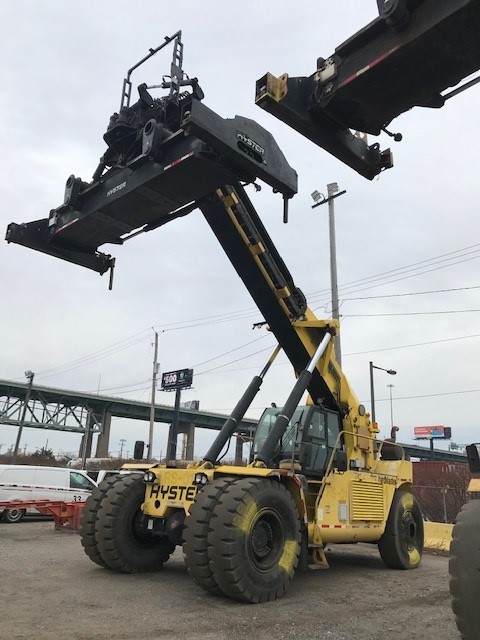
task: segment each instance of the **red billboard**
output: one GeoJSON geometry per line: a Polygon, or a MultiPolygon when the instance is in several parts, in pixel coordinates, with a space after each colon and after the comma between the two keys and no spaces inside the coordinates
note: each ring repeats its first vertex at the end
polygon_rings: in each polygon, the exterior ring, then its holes
{"type": "Polygon", "coordinates": [[[414,435],[415,439],[432,439],[436,438],[443,439],[447,439],[451,438],[451,428],[437,425],[438,426],[422,426],[414,427],[414,435]]]}

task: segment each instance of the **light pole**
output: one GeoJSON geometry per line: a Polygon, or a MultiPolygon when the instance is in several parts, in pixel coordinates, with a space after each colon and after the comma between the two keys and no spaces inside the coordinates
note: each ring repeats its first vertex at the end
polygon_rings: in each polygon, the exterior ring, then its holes
{"type": "Polygon", "coordinates": [[[31,394],[34,376],[35,374],[30,370],[25,372],[25,375],[28,381],[25,398],[20,421],[15,445],[12,457],[12,464],[16,463],[22,432],[26,416],[27,409],[31,394]]]}
{"type": "Polygon", "coordinates": [[[371,360],[369,364],[370,376],[370,384],[371,406],[371,416],[372,422],[376,422],[375,415],[375,408],[374,385],[374,381],[373,370],[376,369],[384,371],[390,375],[396,375],[397,371],[390,369],[385,369],[381,367],[375,366],[371,360]]]}
{"type": "Polygon", "coordinates": [[[392,392],[392,388],[395,386],[392,384],[388,384],[387,387],[389,388],[390,406],[391,427],[392,431],[393,429],[393,405],[392,392]]]}
{"type": "MultiPolygon", "coordinates": [[[[332,317],[338,321],[340,316],[339,312],[338,289],[336,255],[335,222],[334,209],[334,199],[346,193],[345,190],[338,192],[338,185],[336,182],[327,184],[327,198],[316,190],[311,195],[315,202],[312,209],[328,202],[329,214],[330,259],[331,292],[332,306],[332,317]]],[[[334,347],[337,361],[341,367],[341,349],[340,334],[335,337],[334,347]]]]}
{"type": "Polygon", "coordinates": [[[158,368],[159,368],[157,360],[158,358],[158,333],[154,330],[155,340],[154,353],[151,394],[150,415],[148,446],[148,460],[153,462],[153,440],[154,430],[155,408],[155,394],[157,382],[158,368]]]}

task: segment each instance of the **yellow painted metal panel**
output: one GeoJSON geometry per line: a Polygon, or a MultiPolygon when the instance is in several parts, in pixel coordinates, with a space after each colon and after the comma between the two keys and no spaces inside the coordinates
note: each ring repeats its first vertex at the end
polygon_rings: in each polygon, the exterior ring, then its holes
{"type": "Polygon", "coordinates": [[[353,482],[351,486],[350,496],[351,510],[351,521],[383,521],[385,518],[384,501],[384,489],[381,484],[366,482],[353,482]]]}
{"type": "Polygon", "coordinates": [[[424,545],[425,549],[448,552],[452,538],[453,525],[449,524],[430,522],[424,522],[424,528],[425,540],[424,545]]]}
{"type": "Polygon", "coordinates": [[[468,487],[468,491],[473,492],[480,492],[480,478],[474,478],[472,479],[471,479],[468,487]]]}

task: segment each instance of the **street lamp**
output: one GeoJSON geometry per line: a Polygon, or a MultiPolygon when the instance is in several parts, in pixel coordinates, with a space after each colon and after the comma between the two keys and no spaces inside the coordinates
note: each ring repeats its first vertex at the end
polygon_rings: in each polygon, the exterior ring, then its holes
{"type": "MultiPolygon", "coordinates": [[[[330,264],[331,286],[332,308],[332,317],[338,321],[340,316],[339,312],[338,291],[336,256],[335,223],[334,212],[334,199],[346,193],[346,190],[339,192],[338,184],[336,182],[327,184],[327,198],[322,194],[316,190],[311,194],[315,203],[311,208],[315,208],[327,202],[329,209],[329,225],[330,247],[330,264]]],[[[341,367],[341,351],[340,334],[335,337],[334,347],[337,361],[341,367]]]]}
{"type": "Polygon", "coordinates": [[[35,374],[29,370],[24,373],[28,381],[25,398],[18,429],[17,436],[14,449],[12,456],[12,464],[16,463],[23,428],[26,416],[27,409],[31,394],[32,389],[33,381],[35,374]]]}
{"type": "Polygon", "coordinates": [[[375,365],[370,361],[369,365],[370,371],[370,384],[371,406],[371,416],[372,422],[375,422],[375,410],[374,387],[374,383],[373,370],[376,369],[384,371],[390,375],[396,375],[397,371],[390,369],[386,369],[375,365]]]}
{"type": "Polygon", "coordinates": [[[391,429],[393,429],[393,405],[392,392],[392,388],[395,386],[392,384],[387,385],[388,389],[389,387],[390,405],[390,409],[391,425],[391,429]]]}

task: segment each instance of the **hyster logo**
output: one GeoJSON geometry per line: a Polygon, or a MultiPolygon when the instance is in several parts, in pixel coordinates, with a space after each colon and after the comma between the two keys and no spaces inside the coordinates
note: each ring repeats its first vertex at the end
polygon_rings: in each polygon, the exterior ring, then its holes
{"type": "Polygon", "coordinates": [[[197,491],[197,486],[152,486],[150,492],[150,498],[158,498],[160,497],[165,500],[178,501],[194,501],[197,491]]]}
{"type": "Polygon", "coordinates": [[[118,185],[107,191],[106,196],[108,197],[125,188],[126,186],[126,180],[118,185]]]}
{"type": "Polygon", "coordinates": [[[237,139],[247,147],[251,149],[257,153],[263,156],[265,153],[265,149],[246,135],[240,132],[237,132],[237,139]]]}

